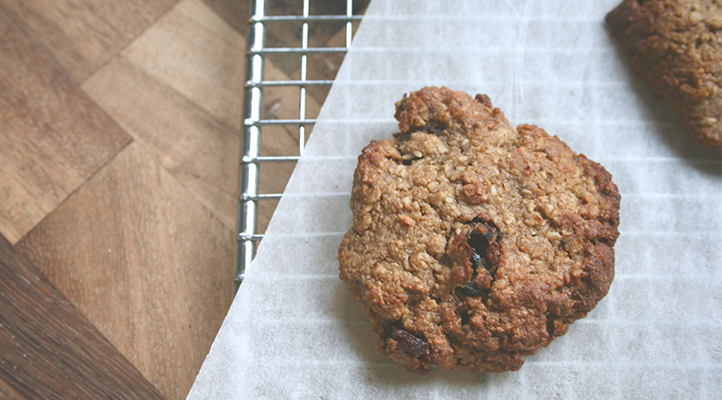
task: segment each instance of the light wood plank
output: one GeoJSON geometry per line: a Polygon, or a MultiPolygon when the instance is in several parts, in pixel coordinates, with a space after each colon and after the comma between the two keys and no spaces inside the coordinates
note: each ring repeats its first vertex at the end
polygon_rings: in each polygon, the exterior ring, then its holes
{"type": "Polygon", "coordinates": [[[16,245],[69,299],[148,380],[170,399],[182,399],[188,391],[232,300],[232,282],[235,232],[222,224],[148,154],[139,143],[134,142],[115,157],[16,245]]]}
{"type": "Polygon", "coordinates": [[[240,143],[240,130],[231,128],[217,120],[174,90],[151,77],[123,57],[117,57],[100,70],[81,87],[131,135],[153,154],[156,160],[230,228],[236,229],[240,143]]]}
{"type": "Polygon", "coordinates": [[[30,36],[45,46],[76,83],[82,82],[103,64],[174,5],[179,0],[0,0],[0,6],[10,15],[19,21],[30,36]]]}
{"type": "Polygon", "coordinates": [[[0,355],[0,397],[12,399],[56,399],[61,398],[84,399],[111,398],[138,399],[163,399],[160,394],[67,300],[23,255],[16,251],[4,237],[0,236],[0,355]]]}
{"type": "Polygon", "coordinates": [[[232,28],[200,0],[183,0],[122,51],[122,55],[153,78],[171,87],[227,125],[240,130],[241,121],[245,66],[245,38],[232,28]]]}
{"type": "Polygon", "coordinates": [[[23,235],[51,211],[111,157],[130,142],[131,138],[127,135],[83,93],[79,90],[61,69],[0,10],[0,233],[13,243],[17,242],[23,235]]]}

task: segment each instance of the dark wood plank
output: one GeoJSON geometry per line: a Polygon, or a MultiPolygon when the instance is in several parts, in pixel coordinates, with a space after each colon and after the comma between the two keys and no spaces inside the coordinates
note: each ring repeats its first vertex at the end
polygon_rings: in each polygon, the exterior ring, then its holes
{"type": "Polygon", "coordinates": [[[0,231],[11,243],[15,243],[99,168],[132,140],[98,107],[78,88],[44,50],[24,34],[22,30],[3,13],[0,4],[0,231]]]}
{"type": "Polygon", "coordinates": [[[17,393],[17,392],[4,381],[0,380],[0,400],[26,400],[26,398],[17,393]]]}
{"type": "Polygon", "coordinates": [[[127,399],[162,399],[161,395],[73,306],[25,257],[15,250],[4,237],[0,236],[0,379],[5,387],[0,392],[10,398],[45,399],[67,398],[72,399],[122,398],[127,399]]]}
{"type": "Polygon", "coordinates": [[[78,309],[163,395],[170,399],[183,399],[188,392],[232,301],[233,289],[234,231],[223,224],[168,172],[162,167],[139,141],[134,141],[102,168],[21,240],[16,246],[78,309]]]}

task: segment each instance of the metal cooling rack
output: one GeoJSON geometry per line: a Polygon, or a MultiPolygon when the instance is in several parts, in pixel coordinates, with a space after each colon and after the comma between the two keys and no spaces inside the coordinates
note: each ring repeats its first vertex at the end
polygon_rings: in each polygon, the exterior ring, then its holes
{"type": "Polygon", "coordinates": [[[303,3],[301,15],[267,15],[267,7],[271,0],[251,0],[249,25],[242,149],[242,156],[240,170],[240,191],[235,284],[236,290],[244,279],[246,270],[254,257],[263,234],[258,232],[258,219],[259,203],[280,200],[282,193],[259,193],[260,166],[265,163],[296,163],[303,153],[307,132],[307,128],[315,124],[315,119],[306,117],[307,86],[330,86],[334,80],[308,80],[308,55],[313,54],[345,53],[350,47],[354,29],[353,22],[360,21],[362,16],[353,14],[354,0],[346,0],[346,15],[310,15],[311,0],[297,0],[303,3]],[[298,88],[300,93],[298,119],[275,119],[264,117],[263,108],[264,89],[284,87],[298,88]],[[299,145],[296,154],[273,156],[262,156],[261,151],[261,140],[274,140],[264,136],[264,128],[281,125],[297,132],[299,145]],[[309,23],[328,22],[345,23],[345,45],[341,47],[309,47],[309,23]],[[270,55],[277,56],[292,55],[300,60],[300,78],[291,80],[264,80],[264,63],[270,55]],[[300,46],[284,47],[267,47],[267,40],[269,24],[301,24],[300,46]]]}

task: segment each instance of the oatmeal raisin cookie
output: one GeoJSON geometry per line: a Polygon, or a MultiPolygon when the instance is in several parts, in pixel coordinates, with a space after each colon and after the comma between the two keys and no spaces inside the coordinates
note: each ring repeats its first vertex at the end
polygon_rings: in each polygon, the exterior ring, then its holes
{"type": "Polygon", "coordinates": [[[485,95],[472,96],[444,88],[428,87],[413,93],[396,103],[400,131],[393,140],[374,141],[364,148],[355,171],[351,202],[353,225],[339,246],[340,277],[367,308],[380,351],[413,372],[425,372],[436,366],[449,370],[460,366],[475,372],[499,372],[519,369],[527,357],[566,332],[570,323],[586,315],[607,294],[614,275],[614,246],[618,233],[620,194],[604,167],[576,153],[556,137],[535,126],[522,125],[515,129],[485,95]]]}

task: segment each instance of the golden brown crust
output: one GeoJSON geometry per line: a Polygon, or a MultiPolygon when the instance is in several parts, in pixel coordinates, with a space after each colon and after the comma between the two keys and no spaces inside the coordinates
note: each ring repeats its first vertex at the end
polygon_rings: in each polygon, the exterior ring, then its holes
{"type": "Polygon", "coordinates": [[[634,71],[642,77],[656,94],[666,99],[682,121],[686,129],[695,140],[707,146],[718,154],[722,154],[722,56],[722,0],[625,0],[605,17],[612,33],[620,43],[625,52],[634,71]]]}
{"type": "Polygon", "coordinates": [[[569,324],[587,314],[608,291],[612,281],[620,196],[606,169],[569,149],[564,143],[535,126],[523,125],[514,130],[499,109],[493,108],[487,96],[472,98],[465,93],[432,87],[419,90],[397,103],[397,117],[401,131],[391,140],[373,141],[363,150],[355,173],[351,202],[354,223],[339,248],[340,276],[369,311],[372,329],[378,334],[378,350],[413,371],[423,372],[436,365],[448,370],[461,366],[475,372],[498,372],[520,369],[525,357],[565,333],[569,324]]]}

